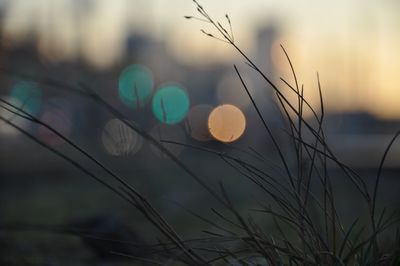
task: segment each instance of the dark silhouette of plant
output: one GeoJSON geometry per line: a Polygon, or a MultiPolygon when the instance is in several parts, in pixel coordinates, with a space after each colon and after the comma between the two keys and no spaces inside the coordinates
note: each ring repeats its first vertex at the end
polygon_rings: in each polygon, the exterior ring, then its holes
{"type": "MultiPolygon", "coordinates": [[[[211,212],[218,218],[214,221],[198,214],[194,211],[181,206],[186,211],[209,226],[212,230],[205,231],[205,237],[200,239],[188,239],[179,235],[167,221],[139,191],[97,158],[49,125],[8,101],[0,99],[0,107],[17,116],[43,126],[62,139],[79,153],[94,163],[108,175],[108,179],[99,178],[92,171],[66,154],[50,146],[16,124],[10,119],[0,116],[1,120],[15,128],[26,136],[68,162],[88,176],[99,182],[140,211],[154,227],[158,229],[163,237],[159,243],[147,246],[151,251],[151,257],[142,258],[138,255],[109,251],[116,254],[146,263],[161,265],[178,262],[188,265],[215,265],[233,263],[249,265],[396,265],[400,263],[399,248],[400,238],[398,232],[392,253],[385,254],[380,246],[379,235],[398,225],[399,218],[397,214],[385,208],[381,210],[377,208],[380,181],[385,161],[392,146],[400,133],[396,133],[388,145],[382,157],[373,187],[369,187],[358,173],[337,158],[327,143],[324,127],[324,119],[325,113],[321,86],[318,72],[316,77],[321,105],[315,108],[304,96],[304,87],[300,84],[291,60],[285,48],[281,45],[282,51],[288,62],[293,78],[292,83],[282,78],[282,85],[278,87],[243,51],[235,41],[230,17],[226,15],[224,19],[229,27],[224,27],[222,23],[213,19],[197,1],[193,0],[197,10],[197,16],[185,16],[186,19],[194,19],[211,25],[216,34],[200,29],[206,36],[227,43],[243,57],[247,66],[257,73],[273,91],[277,99],[287,126],[283,133],[291,140],[294,158],[285,151],[249,90],[237,65],[233,67],[265,130],[266,137],[272,142],[279,159],[278,167],[284,174],[284,178],[261,168],[252,161],[229,153],[198,146],[179,143],[168,140],[157,140],[136,124],[127,121],[125,116],[94,92],[88,85],[80,83],[76,88],[51,79],[40,79],[2,69],[3,72],[44,83],[58,89],[66,90],[90,99],[150,142],[168,157],[211,196],[219,203],[218,209],[210,205],[211,212]],[[221,180],[217,189],[211,186],[169,151],[164,143],[187,146],[220,158],[229,166],[236,170],[244,178],[258,187],[265,194],[265,200],[258,202],[258,206],[245,212],[238,208],[231,199],[233,195],[226,188],[221,180]],[[336,197],[332,184],[332,178],[328,165],[335,164],[351,182],[368,208],[368,221],[364,221],[360,216],[350,224],[344,224],[337,208],[336,197]],[[272,231],[264,230],[262,222],[268,219],[273,221],[276,229],[272,231]],[[305,109],[312,112],[312,121],[304,117],[305,109]],[[262,214],[265,219],[255,219],[249,212],[262,214]],[[290,102],[287,92],[295,94],[296,102],[290,102]]],[[[256,157],[268,163],[263,155],[252,149],[256,157]]],[[[118,241],[118,239],[102,239],[102,241],[118,241]]]]}

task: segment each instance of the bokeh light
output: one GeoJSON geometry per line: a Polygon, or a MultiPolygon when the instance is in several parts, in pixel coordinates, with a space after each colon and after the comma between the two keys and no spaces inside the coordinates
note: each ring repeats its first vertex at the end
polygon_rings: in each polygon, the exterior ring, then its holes
{"type": "MultiPolygon", "coordinates": [[[[150,135],[154,138],[159,142],[163,140],[176,142],[182,144],[186,144],[186,136],[185,132],[183,128],[177,125],[172,125],[174,126],[163,124],[158,124],[150,131],[150,135]]],[[[164,146],[174,155],[177,156],[183,151],[184,147],[183,145],[174,144],[168,143],[160,143],[164,146]]],[[[169,158],[165,154],[158,149],[154,144],[150,144],[150,148],[152,152],[161,158],[169,158]]]]}
{"type": "Polygon", "coordinates": [[[182,88],[177,85],[167,85],[160,88],[155,94],[152,101],[152,109],[154,114],[158,120],[164,123],[169,124],[174,124],[178,123],[184,119],[188,112],[190,105],[189,98],[186,92],[182,88]]]}
{"type": "Polygon", "coordinates": [[[208,120],[208,125],[210,133],[216,140],[227,143],[235,141],[242,136],[245,130],[246,126],[246,120],[244,114],[238,107],[228,104],[217,106],[210,114],[208,120]]]}
{"type": "MultiPolygon", "coordinates": [[[[217,98],[220,104],[232,104],[242,109],[246,109],[251,105],[251,101],[249,97],[238,76],[233,74],[227,74],[220,80],[217,86],[216,93],[217,98]]],[[[255,95],[255,91],[254,86],[249,80],[245,80],[247,88],[253,97],[255,95]]]]}
{"type": "Polygon", "coordinates": [[[108,121],[104,127],[101,138],[104,147],[106,151],[110,154],[114,156],[122,156],[132,154],[134,154],[139,151],[142,146],[143,142],[143,138],[136,132],[118,119],[113,119],[108,121]]]}
{"type": "Polygon", "coordinates": [[[194,139],[200,141],[207,141],[212,139],[208,129],[208,118],[210,113],[214,108],[210,105],[205,104],[201,104],[195,106],[191,108],[188,114],[186,121],[186,129],[189,135],[194,139]]]}
{"type": "MultiPolygon", "coordinates": [[[[64,136],[68,138],[72,130],[72,119],[70,115],[67,111],[61,109],[55,108],[50,108],[45,110],[41,116],[40,120],[51,127],[64,136]]],[[[38,132],[40,139],[49,145],[55,147],[60,146],[66,142],[63,139],[44,126],[39,126],[38,132]]]]}
{"type": "Polygon", "coordinates": [[[152,92],[154,84],[153,76],[150,70],[144,66],[135,64],[128,67],[124,69],[119,78],[119,95],[121,100],[124,104],[130,108],[135,109],[139,108],[144,107],[148,100],[152,92]]]}
{"type": "Polygon", "coordinates": [[[10,96],[19,102],[20,104],[18,107],[30,114],[35,116],[40,112],[42,100],[42,94],[36,83],[32,82],[24,81],[18,81],[12,88],[10,96]]]}

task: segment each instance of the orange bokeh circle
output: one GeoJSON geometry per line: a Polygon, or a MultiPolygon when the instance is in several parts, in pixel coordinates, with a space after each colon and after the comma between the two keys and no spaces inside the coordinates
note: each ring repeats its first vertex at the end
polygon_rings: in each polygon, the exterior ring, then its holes
{"type": "Polygon", "coordinates": [[[210,113],[208,120],[208,126],[210,134],[217,140],[226,143],[233,142],[240,138],[243,134],[245,130],[246,126],[246,119],[242,111],[237,107],[233,105],[229,104],[225,104],[217,107],[210,113]]]}

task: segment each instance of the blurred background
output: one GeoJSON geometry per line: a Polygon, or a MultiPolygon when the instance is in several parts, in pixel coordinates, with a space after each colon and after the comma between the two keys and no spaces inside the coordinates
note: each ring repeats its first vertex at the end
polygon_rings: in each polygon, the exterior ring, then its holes
{"type": "MultiPolygon", "coordinates": [[[[293,152],[287,143],[288,138],[281,130],[285,125],[271,88],[244,63],[244,59],[228,44],[205,36],[199,29],[215,34],[215,30],[203,21],[183,19],[187,15],[196,15],[195,5],[189,0],[164,1],[160,0],[0,0],[0,97],[49,124],[122,175],[153,201],[159,210],[181,231],[192,236],[199,223],[171,202],[176,201],[205,212],[214,204],[206,192],[152,145],[92,100],[60,87],[57,83],[76,88],[85,83],[116,109],[155,138],[227,152],[254,160],[260,154],[272,161],[276,161],[276,153],[233,69],[233,64],[237,64],[250,91],[287,153],[293,152]]],[[[325,127],[331,147],[340,159],[361,173],[368,182],[372,181],[386,146],[400,126],[400,16],[400,3],[394,0],[382,1],[365,0],[309,1],[270,0],[221,1],[201,0],[201,4],[218,20],[229,29],[225,14],[229,14],[236,43],[292,100],[297,101],[279,77],[293,84],[290,67],[279,44],[286,48],[294,65],[300,84],[304,84],[305,96],[316,109],[320,110],[317,77],[319,71],[326,111],[325,127]]],[[[157,233],[140,214],[102,186],[84,175],[62,159],[27,138],[17,130],[0,120],[0,223],[6,225],[31,224],[97,228],[120,228],[119,224],[126,224],[128,230],[145,232],[140,241],[156,240],[157,233]]],[[[97,249],[83,248],[85,242],[71,235],[28,232],[1,232],[1,242],[4,252],[22,250],[26,256],[7,258],[6,262],[49,264],[60,262],[95,261],[97,249]],[[73,259],[68,252],[79,254],[73,259]]],[[[174,154],[212,186],[222,179],[229,184],[239,205],[251,204],[248,195],[251,185],[241,179],[239,174],[213,155],[183,145],[165,144],[174,154]]],[[[46,144],[70,156],[107,181],[104,173],[46,128],[27,121],[1,108],[0,116],[8,119],[46,144]]],[[[384,173],[382,204],[398,206],[400,145],[395,144],[389,155],[384,173]]],[[[353,188],[338,174],[336,187],[347,218],[358,204],[353,188]]],[[[273,166],[262,165],[275,174],[281,174],[273,166]]],[[[304,114],[312,120],[311,111],[304,114]]]]}

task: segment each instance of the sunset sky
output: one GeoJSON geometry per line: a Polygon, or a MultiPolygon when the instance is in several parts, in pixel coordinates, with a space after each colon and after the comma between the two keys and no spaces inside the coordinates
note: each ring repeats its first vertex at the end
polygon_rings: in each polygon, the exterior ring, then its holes
{"type": "MultiPolygon", "coordinates": [[[[277,44],[282,43],[287,48],[310,98],[315,98],[316,83],[315,76],[319,70],[324,89],[327,108],[334,111],[353,110],[369,111],[381,117],[400,118],[400,40],[400,5],[398,1],[348,0],[327,1],[313,0],[292,1],[288,0],[199,0],[213,17],[223,20],[226,12],[230,15],[238,45],[250,52],[254,44],[255,34],[258,27],[269,22],[273,22],[280,26],[281,33],[277,44]]],[[[125,39],[128,29],[147,34],[166,43],[168,50],[180,60],[192,64],[209,64],[217,61],[232,62],[241,62],[233,50],[223,43],[205,37],[199,29],[210,29],[200,22],[184,20],[183,16],[196,14],[194,5],[191,0],[98,0],[94,1],[52,0],[2,0],[0,5],[1,9],[6,11],[2,28],[12,40],[20,40],[32,32],[38,35],[39,48],[44,55],[57,57],[61,60],[73,58],[80,54],[95,66],[106,67],[121,58],[125,39]]],[[[288,75],[287,63],[278,59],[277,67],[284,77],[288,75]]]]}

